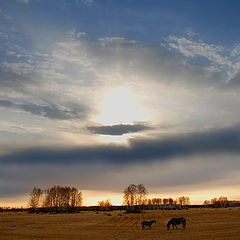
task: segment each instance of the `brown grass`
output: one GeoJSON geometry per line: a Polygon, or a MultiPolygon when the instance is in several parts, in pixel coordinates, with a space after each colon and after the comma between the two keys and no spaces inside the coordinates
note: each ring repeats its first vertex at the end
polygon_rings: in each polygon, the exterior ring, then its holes
{"type": "Polygon", "coordinates": [[[229,208],[225,209],[202,209],[180,210],[161,210],[147,211],[143,214],[128,214],[118,211],[108,213],[100,212],[97,214],[94,212],[83,212],[75,214],[39,214],[17,213],[0,213],[0,240],[11,239],[15,240],[22,239],[26,240],[31,239],[63,239],[68,240],[72,239],[93,240],[124,240],[159,239],[164,240],[181,239],[200,239],[205,240],[210,239],[227,240],[231,239],[240,240],[240,208],[229,208]],[[171,217],[178,217],[183,215],[187,220],[187,225],[186,230],[174,230],[166,231],[166,224],[171,217]],[[141,230],[141,222],[144,220],[148,221],[153,219],[157,220],[157,224],[153,224],[152,229],[141,230]]]}

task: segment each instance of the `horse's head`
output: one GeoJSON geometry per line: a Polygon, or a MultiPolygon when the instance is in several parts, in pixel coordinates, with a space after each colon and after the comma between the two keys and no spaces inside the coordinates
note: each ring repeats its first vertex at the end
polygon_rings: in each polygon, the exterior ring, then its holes
{"type": "Polygon", "coordinates": [[[154,223],[156,224],[156,221],[154,219],[153,222],[154,223]]]}
{"type": "Polygon", "coordinates": [[[169,221],[167,225],[167,230],[169,230],[170,226],[170,225],[169,221]]]}

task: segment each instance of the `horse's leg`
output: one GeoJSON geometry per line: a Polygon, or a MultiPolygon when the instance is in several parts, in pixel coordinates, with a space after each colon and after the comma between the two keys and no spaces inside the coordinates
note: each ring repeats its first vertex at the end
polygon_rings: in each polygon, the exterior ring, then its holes
{"type": "Polygon", "coordinates": [[[142,223],[142,230],[144,230],[144,225],[142,223]]]}

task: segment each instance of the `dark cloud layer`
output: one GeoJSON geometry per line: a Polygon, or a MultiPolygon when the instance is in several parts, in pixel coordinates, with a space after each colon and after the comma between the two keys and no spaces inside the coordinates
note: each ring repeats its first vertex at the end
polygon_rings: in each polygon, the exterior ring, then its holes
{"type": "Polygon", "coordinates": [[[163,161],[175,157],[182,157],[197,154],[220,153],[240,153],[240,127],[232,127],[228,128],[196,133],[184,134],[158,139],[135,139],[131,140],[129,146],[116,145],[112,144],[99,146],[87,147],[81,147],[68,149],[64,148],[59,149],[55,148],[39,148],[27,149],[20,152],[16,152],[8,155],[1,156],[0,159],[1,164],[61,164],[65,165],[77,163],[89,163],[104,162],[116,165],[128,164],[134,162],[146,162],[154,160],[163,161]]]}
{"type": "Polygon", "coordinates": [[[70,107],[67,109],[61,109],[57,106],[53,104],[46,106],[37,105],[32,103],[26,104],[17,104],[11,101],[7,100],[0,100],[0,107],[2,107],[19,110],[31,113],[32,114],[42,116],[51,119],[64,120],[71,119],[84,118],[88,108],[83,105],[79,105],[78,107],[70,107]]]}
{"type": "Polygon", "coordinates": [[[16,73],[11,70],[3,70],[0,66],[0,84],[1,90],[4,89],[17,90],[15,91],[25,92],[27,87],[30,85],[36,85],[37,83],[37,81],[35,81],[29,77],[21,75],[16,73]]]}
{"type": "Polygon", "coordinates": [[[98,126],[88,127],[88,130],[95,134],[110,135],[122,135],[128,133],[140,132],[141,131],[152,129],[152,128],[145,125],[139,124],[132,125],[128,124],[118,124],[120,125],[104,126],[98,126]]]}

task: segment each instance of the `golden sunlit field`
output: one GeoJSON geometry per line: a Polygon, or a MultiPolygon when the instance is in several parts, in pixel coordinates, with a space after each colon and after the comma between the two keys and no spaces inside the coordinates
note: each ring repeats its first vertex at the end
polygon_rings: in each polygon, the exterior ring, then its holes
{"type": "Polygon", "coordinates": [[[151,210],[147,211],[143,214],[126,214],[120,211],[108,212],[84,212],[73,214],[39,214],[17,213],[0,213],[0,240],[9,239],[25,239],[23,240],[32,239],[87,239],[97,240],[99,239],[114,240],[156,239],[203,239],[201,240],[211,239],[226,240],[233,239],[240,240],[240,208],[229,208],[225,209],[201,209],[179,210],[151,210]],[[181,216],[185,217],[187,221],[187,225],[186,230],[181,230],[180,226],[178,230],[172,230],[167,231],[166,224],[171,217],[179,217],[181,216]],[[141,222],[144,220],[148,221],[154,219],[158,222],[152,225],[152,229],[148,229],[148,227],[144,230],[141,229],[141,222]]]}

